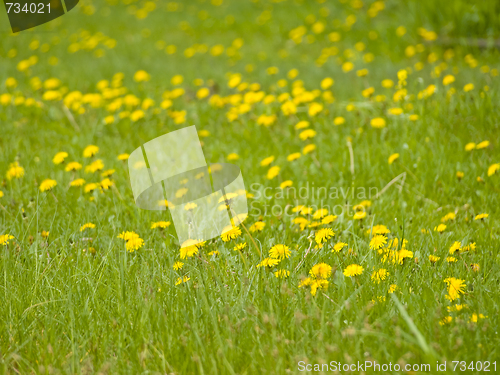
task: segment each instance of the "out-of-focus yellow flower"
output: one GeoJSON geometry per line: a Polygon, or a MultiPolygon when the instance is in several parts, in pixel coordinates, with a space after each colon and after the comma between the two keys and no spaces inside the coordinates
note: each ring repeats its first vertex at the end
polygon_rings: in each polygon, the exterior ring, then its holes
{"type": "Polygon", "coordinates": [[[490,144],[490,142],[486,140],[484,141],[483,141],[476,145],[476,149],[482,149],[487,148],[490,144]]]}
{"type": "Polygon", "coordinates": [[[340,116],[338,117],[336,117],[333,122],[334,124],[334,125],[338,126],[344,124],[345,122],[345,118],[340,116]]]}
{"type": "Polygon", "coordinates": [[[316,149],[316,145],[312,144],[308,144],[310,145],[306,145],[303,149],[302,153],[305,155],[315,150],[316,149]]]}
{"type": "Polygon", "coordinates": [[[271,179],[270,180],[274,178],[278,175],[280,171],[280,167],[278,166],[274,166],[270,168],[267,173],[267,179],[271,179]]]}
{"type": "Polygon", "coordinates": [[[473,90],[474,89],[474,85],[473,83],[469,83],[465,85],[463,89],[464,89],[464,92],[468,92],[473,90]]]}
{"type": "Polygon", "coordinates": [[[133,79],[137,82],[144,82],[149,81],[151,77],[150,76],[147,72],[143,70],[138,70],[134,75],[133,79]]]}
{"type": "Polygon", "coordinates": [[[99,151],[99,147],[94,145],[90,145],[86,147],[83,152],[83,156],[86,158],[90,158],[96,155],[99,151]]]}
{"type": "Polygon", "coordinates": [[[320,85],[323,90],[327,90],[329,88],[334,84],[334,80],[332,78],[328,77],[322,80],[320,85]]]}
{"type": "Polygon", "coordinates": [[[399,158],[400,154],[399,153],[395,153],[389,156],[388,161],[389,165],[393,163],[395,160],[399,158]]]}
{"type": "Polygon", "coordinates": [[[201,88],[197,91],[196,96],[199,99],[203,99],[209,96],[210,92],[211,91],[207,88],[201,88]]]}
{"type": "Polygon", "coordinates": [[[6,174],[7,179],[9,180],[14,179],[12,178],[18,179],[22,178],[24,176],[25,172],[24,168],[20,166],[18,162],[17,161],[15,162],[10,164],[8,170],[6,174]]]}
{"type": "Polygon", "coordinates": [[[303,131],[299,134],[300,139],[303,140],[304,140],[315,137],[317,133],[312,129],[308,129],[303,131]]]}
{"type": "Polygon", "coordinates": [[[54,180],[50,179],[45,179],[40,185],[39,189],[43,192],[48,191],[55,187],[57,184],[58,183],[54,180]]]}
{"type": "Polygon", "coordinates": [[[454,82],[455,81],[455,77],[452,75],[446,75],[443,79],[443,85],[445,85],[445,86],[450,84],[454,82]]]}
{"type": "Polygon", "coordinates": [[[383,128],[386,126],[386,122],[384,118],[379,117],[371,120],[370,125],[374,128],[383,128]]]}
{"type": "Polygon", "coordinates": [[[68,155],[68,153],[66,152],[58,152],[54,157],[52,161],[53,161],[53,163],[57,165],[63,163],[68,155]]]}

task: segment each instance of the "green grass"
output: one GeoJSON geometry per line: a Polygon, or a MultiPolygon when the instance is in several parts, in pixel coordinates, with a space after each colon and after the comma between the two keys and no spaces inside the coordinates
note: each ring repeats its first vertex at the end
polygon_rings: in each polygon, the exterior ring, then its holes
{"type": "Polygon", "coordinates": [[[375,18],[366,14],[372,3],[365,0],[358,10],[355,2],[271,1],[225,1],[218,7],[207,1],[180,2],[177,11],[160,1],[146,19],[137,20],[131,7],[144,8],[146,1],[126,3],[112,1],[91,3],[96,12],[87,15],[91,2],[85,1],[67,15],[44,26],[12,36],[3,11],[0,71],[0,103],[0,233],[16,237],[0,249],[0,368],[2,373],[131,373],[223,374],[298,373],[298,362],[321,363],[375,360],[379,363],[419,364],[454,361],[491,361],[499,360],[499,221],[498,174],[488,175],[488,167],[500,161],[499,148],[500,123],[497,49],[489,48],[499,36],[498,3],[455,1],[439,10],[432,1],[388,1],[375,18]],[[225,243],[219,238],[211,240],[177,272],[172,267],[180,256],[173,226],[163,231],[150,229],[152,221],[170,220],[169,213],[144,211],[135,206],[129,182],[127,163],[117,160],[117,155],[130,152],[153,138],[191,124],[211,134],[201,140],[207,162],[222,162],[236,152],[249,197],[250,217],[243,223],[248,228],[259,219],[267,223],[263,231],[248,235],[244,228],[239,239],[225,243]],[[226,116],[232,104],[219,108],[195,96],[200,87],[210,87],[210,92],[227,98],[239,91],[228,87],[229,74],[241,73],[242,82],[259,83],[266,95],[289,94],[299,78],[308,92],[332,91],[333,103],[319,96],[312,100],[325,106],[317,116],[308,115],[309,101],[298,105],[296,114],[285,116],[279,102],[257,103],[231,123],[226,116]],[[33,87],[33,77],[61,79],[59,90],[63,98],[70,92],[99,93],[96,84],[122,72],[127,93],[156,101],[137,122],[119,117],[105,108],[112,100],[104,99],[94,107],[87,102],[70,109],[74,122],[65,113],[62,101],[43,100],[46,89],[33,87]],[[336,235],[321,249],[315,249],[314,228],[300,229],[291,221],[300,214],[290,212],[298,204],[344,208],[331,225],[336,235]],[[381,256],[369,248],[371,227],[381,223],[390,230],[389,239],[406,239],[413,256],[401,265],[382,262],[381,256]],[[85,166],[99,157],[105,164],[104,170],[115,169],[113,189],[89,193],[68,184],[77,177],[100,183],[101,173],[84,173],[85,166]],[[309,288],[297,286],[315,264],[325,262],[334,268],[327,288],[312,296],[309,288]],[[281,182],[291,180],[298,196],[300,187],[341,189],[347,196],[322,198],[279,195],[281,182]],[[262,260],[253,245],[253,239],[265,258],[273,244],[286,244],[292,255],[270,270],[256,265],[262,260]],[[115,39],[117,47],[98,46],[68,53],[71,43],[80,44],[83,30],[115,39]],[[394,102],[395,88],[382,88],[384,78],[398,83],[397,71],[408,69],[406,99],[394,102]],[[169,110],[161,109],[162,94],[175,88],[170,78],[181,73],[185,94],[172,100],[169,110]],[[446,277],[463,279],[467,287],[458,301],[446,300],[446,277]],[[134,230],[146,243],[141,249],[129,254],[118,234],[134,230]],[[477,250],[456,254],[457,263],[446,262],[453,242],[476,243],[477,250]],[[226,48],[220,57],[200,52],[189,59],[183,51],[205,44],[208,50],[219,43],[226,48]],[[260,162],[274,154],[280,175],[269,181],[260,162]],[[365,199],[372,200],[365,219],[354,221],[352,207],[365,199]],[[295,125],[307,119],[317,136],[303,142],[295,125]],[[26,170],[23,178],[8,180],[5,175],[15,160],[26,170]],[[316,150],[290,163],[286,158],[309,144],[316,144],[316,150]],[[344,277],[343,271],[350,263],[365,267],[357,278],[344,277]],[[256,125],[260,114],[277,114],[277,121],[269,127],[256,125]],[[371,273],[385,267],[390,276],[378,285],[370,280],[371,273]],[[379,196],[351,196],[351,188],[377,189],[379,196]],[[299,44],[290,39],[290,31],[304,24],[306,33],[299,44]],[[93,159],[84,159],[81,153],[89,143],[101,148],[93,159]],[[168,111],[186,109],[186,122],[177,125],[168,111]],[[434,230],[448,212],[456,213],[442,234],[434,230]],[[40,183],[49,177],[58,183],[51,192],[40,192],[40,183]],[[13,104],[16,97],[37,99],[41,107],[13,104]],[[18,70],[18,63],[37,55],[39,61],[23,72],[18,70]],[[137,84],[132,78],[139,69],[149,72],[151,80],[137,84]],[[467,142],[491,141],[485,149],[465,151],[467,142]],[[317,64],[323,48],[338,47],[338,53],[317,64]],[[352,252],[332,253],[329,246],[345,241],[352,252]],[[82,162],[83,169],[74,173],[63,171],[68,161],[82,162]],[[64,165],[54,165],[51,158],[62,150],[69,154],[64,165]],[[373,118],[383,117],[388,125],[378,130],[369,125],[373,118]],[[420,27],[436,32],[437,40],[424,40],[420,27]],[[321,81],[328,76],[336,81],[329,90],[321,90],[321,81]],[[433,84],[437,92],[424,99],[417,94],[433,84]],[[244,44],[228,56],[227,49],[239,37],[244,44]],[[290,270],[290,277],[281,280],[272,273],[279,269],[290,270]],[[465,310],[449,313],[447,308],[457,303],[469,305],[465,310]],[[288,207],[289,215],[273,215],[271,209],[288,207]],[[310,31],[318,20],[326,27],[320,34],[310,31]],[[232,249],[239,241],[249,244],[241,254],[232,249]],[[408,57],[406,47],[419,45],[420,52],[408,57]],[[347,73],[341,69],[344,62],[353,61],[355,68],[347,73]],[[456,81],[444,87],[443,77],[452,73],[456,81]],[[403,108],[403,115],[388,115],[389,108],[403,108]],[[350,27],[345,26],[346,17],[355,14],[356,22],[350,27]],[[361,94],[368,86],[376,90],[369,99],[361,94]],[[81,225],[92,222],[97,228],[80,232],[81,225]],[[338,42],[329,41],[331,31],[342,34],[338,42]],[[16,88],[4,85],[8,77],[16,78],[16,88]],[[300,70],[296,79],[287,79],[290,69],[300,70]],[[178,47],[173,55],[163,51],[169,44],[178,47]],[[176,286],[176,280],[186,274],[191,280],[176,286]],[[405,180],[382,189],[403,173],[405,180]],[[262,196],[266,187],[273,188],[270,200],[262,196]],[[347,121],[336,127],[333,120],[341,115],[347,121]],[[397,37],[396,28],[404,24],[406,34],[397,37]],[[394,152],[401,155],[392,165],[387,160],[394,152]],[[266,73],[269,66],[280,69],[276,76],[266,73]],[[357,70],[368,68],[367,77],[357,77],[357,70]],[[430,254],[441,257],[434,266],[428,259],[430,254]],[[114,114],[114,123],[106,125],[103,118],[114,114]],[[372,63],[362,60],[366,53],[374,54],[372,63]],[[394,294],[387,293],[391,283],[399,286],[394,294]],[[364,52],[354,49],[357,42],[364,42],[364,52]],[[489,215],[485,220],[473,220],[481,212],[489,215]],[[470,322],[473,312],[486,318],[470,322]],[[473,91],[463,91],[468,83],[474,83],[473,91]],[[480,264],[478,273],[471,270],[472,263],[480,264]],[[449,315],[452,323],[438,324],[449,315]],[[198,88],[192,80],[204,80],[198,88]],[[286,78],[285,88],[277,82],[286,78]]]}

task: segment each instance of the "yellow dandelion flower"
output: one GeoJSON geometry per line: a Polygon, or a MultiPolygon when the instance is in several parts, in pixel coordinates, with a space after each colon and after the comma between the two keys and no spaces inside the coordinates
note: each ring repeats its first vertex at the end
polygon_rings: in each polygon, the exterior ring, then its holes
{"type": "Polygon", "coordinates": [[[260,165],[263,166],[267,166],[272,163],[275,159],[275,156],[270,156],[268,157],[267,157],[260,162],[260,165]]]}
{"type": "Polygon", "coordinates": [[[144,244],[144,240],[140,238],[136,237],[138,238],[133,238],[129,239],[126,243],[126,250],[130,252],[134,252],[136,250],[140,249],[144,244]]]}
{"type": "Polygon", "coordinates": [[[321,81],[320,85],[323,90],[327,90],[329,88],[334,84],[334,80],[332,78],[328,77],[326,78],[325,78],[321,81]]]}
{"type": "Polygon", "coordinates": [[[127,241],[133,238],[139,238],[139,235],[136,233],[132,231],[125,231],[127,232],[123,232],[116,237],[122,239],[126,241],[127,241]]]}
{"type": "Polygon", "coordinates": [[[331,228],[324,228],[319,230],[318,230],[315,235],[315,241],[318,243],[316,244],[320,244],[324,243],[335,235],[335,234],[331,228]]]}
{"type": "Polygon", "coordinates": [[[389,272],[385,269],[379,269],[375,271],[374,271],[371,276],[371,280],[375,283],[379,284],[380,282],[385,280],[389,275],[389,272]]]}
{"type": "Polygon", "coordinates": [[[302,121],[298,122],[295,126],[295,129],[303,129],[309,127],[310,123],[309,121],[302,121]]]}
{"type": "Polygon", "coordinates": [[[473,90],[474,89],[474,85],[473,83],[469,83],[465,85],[463,89],[465,91],[463,92],[468,92],[473,90]]]}
{"type": "Polygon", "coordinates": [[[259,221],[257,222],[256,222],[250,226],[249,231],[253,233],[259,231],[259,232],[263,230],[266,224],[265,222],[259,221]]]}
{"type": "Polygon", "coordinates": [[[184,210],[188,211],[193,210],[197,207],[197,204],[193,202],[189,202],[185,204],[184,209],[184,210]]]}
{"type": "Polygon", "coordinates": [[[445,230],[447,226],[444,224],[439,224],[438,226],[434,228],[434,231],[436,231],[440,233],[444,232],[444,230],[445,230]]]}
{"type": "Polygon", "coordinates": [[[280,167],[278,166],[274,166],[270,168],[267,173],[267,179],[271,179],[270,180],[274,178],[278,175],[280,171],[280,167]]]}
{"type": "Polygon", "coordinates": [[[472,323],[477,323],[478,319],[484,319],[488,317],[481,314],[473,313],[471,316],[470,320],[468,320],[472,323]]]}
{"type": "Polygon", "coordinates": [[[24,168],[20,166],[18,162],[14,162],[9,165],[9,168],[6,174],[7,179],[9,180],[14,179],[12,178],[18,179],[22,178],[24,176],[25,172],[24,168]]]}
{"type": "Polygon", "coordinates": [[[367,215],[365,211],[358,211],[354,214],[353,219],[356,220],[360,220],[364,219],[367,215]]]}
{"type": "Polygon", "coordinates": [[[48,191],[57,186],[57,182],[55,180],[49,179],[45,179],[40,185],[39,189],[43,192],[48,191]]]}
{"type": "Polygon", "coordinates": [[[339,253],[343,248],[348,246],[348,244],[343,242],[339,242],[333,246],[333,248],[332,252],[334,252],[339,253]]]}
{"type": "Polygon", "coordinates": [[[310,271],[309,274],[316,279],[326,279],[330,277],[332,272],[332,267],[329,265],[325,263],[320,263],[313,266],[310,271]]]}
{"type": "Polygon", "coordinates": [[[429,261],[434,264],[435,263],[440,260],[440,257],[433,255],[429,255],[429,261]]]}
{"type": "Polygon", "coordinates": [[[89,183],[85,185],[84,190],[85,193],[89,193],[92,192],[97,189],[101,187],[100,186],[98,183],[89,183]]]}
{"type": "Polygon", "coordinates": [[[324,208],[323,208],[316,210],[314,214],[313,215],[313,219],[320,219],[327,215],[328,215],[328,209],[324,208]]]}
{"type": "Polygon", "coordinates": [[[153,222],[151,225],[151,229],[158,229],[156,228],[164,229],[170,226],[171,225],[170,221],[161,221],[157,222],[153,222]]]}
{"type": "Polygon", "coordinates": [[[391,165],[394,161],[400,157],[400,154],[399,153],[395,153],[391,155],[390,156],[388,159],[388,164],[391,165]]]}
{"type": "Polygon", "coordinates": [[[345,118],[343,117],[336,117],[333,122],[335,124],[333,125],[339,126],[345,123],[345,118]]]}
{"type": "Polygon", "coordinates": [[[316,145],[314,144],[309,144],[307,145],[303,148],[302,154],[303,153],[305,155],[315,150],[316,149],[316,145]]]}
{"type": "Polygon", "coordinates": [[[287,156],[287,161],[293,161],[301,157],[301,153],[299,152],[295,152],[297,153],[293,153],[287,156]]]}
{"type": "Polygon", "coordinates": [[[310,117],[313,117],[320,113],[323,109],[324,108],[322,104],[314,102],[310,104],[308,109],[308,113],[310,117]]]}
{"type": "Polygon", "coordinates": [[[90,145],[86,147],[83,152],[83,156],[86,158],[90,158],[96,155],[99,151],[99,147],[94,145],[90,145]]]}
{"type": "Polygon", "coordinates": [[[128,160],[129,156],[129,154],[126,153],[118,155],[117,159],[121,161],[123,161],[128,160]]]}
{"type": "Polygon", "coordinates": [[[369,247],[374,250],[377,250],[384,246],[387,242],[387,239],[385,235],[377,235],[373,236],[370,242],[369,247]]]}
{"type": "Polygon", "coordinates": [[[448,85],[454,82],[455,82],[455,77],[452,75],[446,75],[443,79],[443,85],[447,86],[448,85]]]}
{"type": "Polygon", "coordinates": [[[191,279],[187,276],[183,276],[185,277],[180,277],[176,280],[175,284],[176,286],[181,284],[184,283],[185,283],[191,279]]]}
{"type": "Polygon", "coordinates": [[[306,140],[315,137],[316,133],[317,134],[315,130],[312,129],[308,129],[303,131],[299,134],[299,136],[301,140],[306,140]]]}
{"type": "Polygon", "coordinates": [[[403,113],[403,109],[401,108],[391,108],[388,110],[391,115],[401,115],[403,113]]]}
{"type": "Polygon", "coordinates": [[[448,278],[447,278],[443,281],[447,284],[448,288],[448,294],[446,297],[448,300],[453,301],[459,298],[460,294],[464,294],[466,285],[464,281],[464,280],[459,279],[452,277],[448,278]]]}
{"type": "Polygon", "coordinates": [[[483,141],[476,145],[476,149],[482,149],[487,148],[490,144],[490,142],[486,140],[484,141],[483,141]]]}
{"type": "Polygon", "coordinates": [[[269,257],[264,259],[256,266],[259,267],[267,267],[271,268],[276,265],[279,264],[280,260],[276,258],[273,258],[269,257]]]}
{"type": "Polygon", "coordinates": [[[489,214],[483,213],[481,214],[479,214],[475,216],[474,220],[482,220],[486,218],[488,218],[489,214]]]}
{"type": "Polygon", "coordinates": [[[228,226],[223,229],[221,237],[224,242],[227,242],[240,236],[242,232],[241,231],[238,226],[237,227],[228,226]]]}
{"type": "Polygon", "coordinates": [[[184,259],[188,257],[192,257],[199,253],[199,245],[198,247],[196,241],[192,240],[189,240],[184,242],[181,246],[180,253],[180,259],[184,259]]]}
{"type": "Polygon", "coordinates": [[[367,234],[370,234],[374,236],[377,235],[382,235],[389,234],[390,232],[390,230],[384,225],[376,225],[366,231],[367,234]]]}
{"type": "Polygon", "coordinates": [[[348,62],[343,63],[342,66],[342,70],[346,73],[354,69],[354,65],[353,63],[348,61],[348,62]]]}
{"type": "Polygon", "coordinates": [[[286,270],[279,270],[274,273],[274,274],[276,278],[286,278],[290,275],[290,271],[286,270]]]}
{"type": "Polygon", "coordinates": [[[439,321],[439,324],[442,326],[448,324],[450,324],[451,323],[453,319],[452,316],[448,316],[444,318],[439,321]]]}
{"type": "Polygon", "coordinates": [[[278,245],[274,245],[269,251],[269,254],[271,258],[282,260],[286,258],[289,258],[291,253],[288,246],[281,244],[276,244],[278,245]]]}
{"type": "Polygon", "coordinates": [[[14,239],[15,237],[9,234],[3,234],[5,235],[0,235],[0,245],[4,245],[2,246],[8,245],[10,240],[14,239]]]}
{"type": "Polygon", "coordinates": [[[488,172],[487,173],[489,177],[496,173],[500,168],[500,163],[495,163],[497,164],[493,164],[488,168],[488,172]]]}
{"type": "Polygon", "coordinates": [[[177,271],[181,269],[182,269],[182,268],[184,264],[183,262],[178,261],[173,264],[173,269],[177,271]]]}
{"type": "Polygon", "coordinates": [[[469,142],[471,143],[467,143],[465,147],[465,151],[471,151],[475,149],[476,148],[476,144],[473,142],[469,142]]]}
{"type": "Polygon", "coordinates": [[[311,286],[311,295],[315,296],[317,292],[318,289],[327,289],[329,284],[329,281],[324,279],[315,279],[310,286],[311,286]]]}
{"type": "Polygon", "coordinates": [[[87,223],[80,227],[80,232],[82,232],[87,229],[94,229],[96,227],[94,223],[88,222],[90,223],[87,223]]]}
{"type": "Polygon", "coordinates": [[[246,248],[247,244],[246,242],[242,242],[244,243],[240,243],[235,246],[233,250],[236,251],[240,251],[246,248]]]}
{"type": "Polygon", "coordinates": [[[66,157],[68,157],[68,153],[66,152],[58,152],[54,157],[52,161],[53,161],[53,163],[57,165],[63,163],[66,157]]]}
{"type": "Polygon", "coordinates": [[[150,76],[147,72],[143,70],[138,70],[134,75],[133,79],[137,82],[142,82],[149,81],[151,77],[150,76]]]}
{"type": "Polygon", "coordinates": [[[77,162],[71,162],[66,165],[65,170],[67,172],[73,172],[81,169],[83,165],[77,162]]]}
{"type": "Polygon", "coordinates": [[[456,214],[454,212],[450,212],[448,213],[444,216],[441,218],[441,222],[445,222],[453,220],[456,218],[456,214]]]}
{"type": "Polygon", "coordinates": [[[451,246],[449,250],[449,254],[454,254],[456,252],[460,251],[462,247],[461,242],[457,241],[455,241],[451,246]]]}
{"type": "Polygon", "coordinates": [[[357,264],[351,264],[344,269],[343,274],[347,277],[351,277],[361,275],[364,270],[365,269],[361,266],[357,264]]]}
{"type": "Polygon", "coordinates": [[[101,159],[97,159],[89,165],[85,167],[85,172],[88,173],[94,173],[103,169],[104,168],[104,164],[101,159]]]}
{"type": "Polygon", "coordinates": [[[100,187],[104,189],[104,190],[108,190],[112,185],[113,187],[113,183],[108,177],[100,182],[100,187]]]}
{"type": "Polygon", "coordinates": [[[85,184],[85,180],[81,178],[77,179],[71,182],[70,185],[72,187],[80,187],[84,185],[85,184]]]}
{"type": "Polygon", "coordinates": [[[327,215],[322,219],[321,223],[326,225],[331,223],[337,219],[337,216],[335,215],[327,215]]]}
{"type": "Polygon", "coordinates": [[[108,170],[107,170],[101,173],[101,176],[104,177],[108,177],[112,175],[116,172],[115,169],[110,169],[108,170]]]}
{"type": "Polygon", "coordinates": [[[370,121],[370,125],[374,128],[383,128],[386,126],[386,122],[384,118],[378,117],[379,118],[375,118],[370,121]]]}

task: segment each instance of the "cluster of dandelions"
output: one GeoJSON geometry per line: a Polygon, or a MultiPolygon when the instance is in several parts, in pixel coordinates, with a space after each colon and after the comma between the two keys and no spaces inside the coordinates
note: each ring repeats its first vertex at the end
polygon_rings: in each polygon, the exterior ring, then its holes
{"type": "MultiPolygon", "coordinates": [[[[263,259],[256,267],[265,267],[266,269],[270,269],[278,265],[285,259],[289,258],[291,254],[289,247],[283,244],[275,244],[269,251],[269,256],[263,259]]],[[[289,277],[290,271],[283,269],[279,269],[273,274],[278,278],[284,278],[289,277]]]]}
{"type": "Polygon", "coordinates": [[[138,234],[132,231],[125,231],[127,232],[123,232],[117,237],[124,240],[126,249],[129,252],[133,252],[141,248],[144,244],[144,239],[140,238],[138,234]]]}
{"type": "Polygon", "coordinates": [[[328,278],[332,275],[332,267],[325,263],[320,263],[313,266],[309,272],[310,276],[306,278],[299,283],[299,288],[304,287],[310,287],[310,291],[313,296],[315,296],[318,289],[327,289],[329,284],[328,278]]]}

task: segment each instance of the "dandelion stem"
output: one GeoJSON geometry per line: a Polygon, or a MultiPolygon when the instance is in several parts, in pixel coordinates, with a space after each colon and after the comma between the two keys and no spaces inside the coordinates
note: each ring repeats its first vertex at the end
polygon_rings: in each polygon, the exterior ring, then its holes
{"type": "Polygon", "coordinates": [[[347,144],[349,150],[350,160],[350,169],[353,180],[354,178],[355,171],[354,160],[354,156],[353,151],[352,144],[348,139],[347,144]]]}
{"type": "Polygon", "coordinates": [[[252,242],[257,250],[257,251],[259,255],[260,259],[262,259],[262,255],[260,250],[257,245],[253,237],[249,232],[245,225],[242,222],[241,224],[249,236],[252,242]]]}
{"type": "Polygon", "coordinates": [[[76,122],[73,115],[72,114],[68,108],[64,105],[63,106],[63,110],[66,116],[71,124],[75,129],[76,131],[80,132],[80,128],[76,122]]]}

